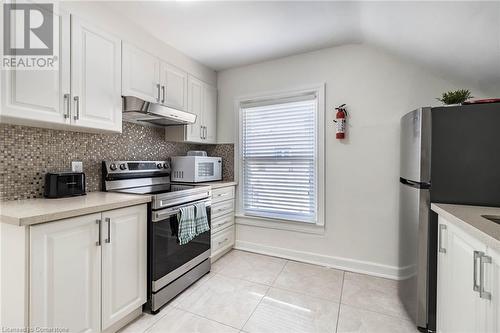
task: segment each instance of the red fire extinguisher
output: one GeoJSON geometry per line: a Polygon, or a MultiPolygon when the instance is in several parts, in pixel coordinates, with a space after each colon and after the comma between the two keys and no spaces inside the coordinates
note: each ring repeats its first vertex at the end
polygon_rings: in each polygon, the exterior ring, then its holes
{"type": "Polygon", "coordinates": [[[345,108],[345,104],[343,104],[334,109],[338,112],[336,112],[336,116],[334,121],[336,124],[336,138],[339,139],[343,139],[345,138],[346,128],[346,124],[347,112],[345,108]]]}

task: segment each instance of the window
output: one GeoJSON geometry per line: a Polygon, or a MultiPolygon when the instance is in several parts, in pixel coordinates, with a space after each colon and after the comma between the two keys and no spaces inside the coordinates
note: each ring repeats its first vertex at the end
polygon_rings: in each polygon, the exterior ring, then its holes
{"type": "Polygon", "coordinates": [[[321,149],[322,130],[318,125],[320,116],[318,91],[309,91],[284,97],[247,101],[240,104],[241,127],[240,142],[242,189],[242,208],[244,215],[275,219],[320,224],[318,211],[320,199],[320,189],[324,188],[318,184],[320,163],[322,159],[321,149]]]}

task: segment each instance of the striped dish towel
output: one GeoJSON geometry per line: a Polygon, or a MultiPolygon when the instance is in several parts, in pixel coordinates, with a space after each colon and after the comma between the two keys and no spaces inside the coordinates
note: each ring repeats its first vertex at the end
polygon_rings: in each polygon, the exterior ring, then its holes
{"type": "Polygon", "coordinates": [[[195,210],[196,210],[195,214],[196,228],[196,235],[198,235],[209,230],[210,230],[206,211],[206,207],[205,203],[199,203],[195,205],[195,210]]]}
{"type": "Polygon", "coordinates": [[[179,245],[183,245],[187,243],[196,237],[196,231],[195,210],[195,206],[188,206],[186,207],[181,207],[178,216],[179,225],[178,229],[178,233],[179,245]]]}

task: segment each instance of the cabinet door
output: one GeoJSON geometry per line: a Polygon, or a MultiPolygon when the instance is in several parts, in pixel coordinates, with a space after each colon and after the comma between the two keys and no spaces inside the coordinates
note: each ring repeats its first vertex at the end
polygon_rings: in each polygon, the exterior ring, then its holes
{"type": "Polygon", "coordinates": [[[449,283],[449,268],[447,267],[448,259],[448,223],[439,216],[438,231],[438,256],[437,279],[437,333],[444,333],[448,331],[446,326],[448,314],[447,312],[448,308],[446,303],[449,283]]]}
{"type": "Polygon", "coordinates": [[[102,256],[102,329],[104,330],[136,309],[146,302],[146,296],[147,284],[146,280],[147,260],[146,236],[147,224],[147,216],[146,205],[140,205],[111,211],[103,213],[102,233],[103,237],[102,256]]]}
{"type": "Polygon", "coordinates": [[[53,327],[68,328],[70,332],[98,332],[100,328],[100,308],[101,248],[97,243],[99,236],[99,230],[97,221],[101,218],[101,214],[93,214],[55,222],[42,224],[30,227],[30,327],[53,327]]]}
{"type": "Polygon", "coordinates": [[[485,328],[485,304],[479,296],[479,293],[473,289],[475,279],[479,284],[479,260],[474,261],[474,251],[486,253],[486,246],[473,237],[454,225],[448,224],[448,241],[446,270],[448,270],[446,283],[448,284],[445,295],[442,295],[443,306],[446,312],[444,326],[447,332],[484,332],[485,328]],[[475,265],[477,269],[473,269],[475,265]]]}
{"type": "Polygon", "coordinates": [[[162,90],[161,103],[167,106],[180,110],[187,111],[188,76],[186,72],[178,68],[167,63],[161,62],[161,80],[162,90]]]}
{"type": "Polygon", "coordinates": [[[484,285],[485,290],[491,294],[491,300],[483,299],[487,309],[486,312],[486,318],[487,328],[486,332],[491,333],[495,333],[500,332],[500,252],[496,250],[489,248],[487,254],[491,259],[491,263],[484,263],[485,278],[484,285]]]}
{"type": "Polygon", "coordinates": [[[53,14],[54,30],[56,38],[54,40],[54,51],[58,58],[58,68],[53,70],[1,70],[1,98],[0,120],[11,123],[34,126],[49,126],[53,124],[65,125],[69,123],[69,113],[68,106],[70,90],[70,14],[61,11],[53,14]]]}
{"type": "Polygon", "coordinates": [[[216,143],[216,127],[217,123],[216,119],[217,101],[217,89],[211,85],[205,84],[204,87],[204,99],[203,114],[202,118],[205,129],[205,133],[204,137],[206,143],[216,143]]]}
{"type": "Polygon", "coordinates": [[[197,115],[196,121],[194,124],[186,125],[186,141],[197,142],[203,142],[202,123],[202,115],[204,100],[203,102],[203,97],[204,83],[201,81],[189,75],[188,80],[188,111],[197,115]]]}
{"type": "Polygon", "coordinates": [[[81,127],[120,132],[122,123],[121,104],[121,40],[77,18],[72,15],[72,117],[72,124],[81,127]]]}
{"type": "Polygon", "coordinates": [[[160,62],[158,58],[134,46],[127,43],[123,43],[122,52],[122,96],[134,96],[142,99],[146,101],[157,103],[160,102],[160,62]]]}

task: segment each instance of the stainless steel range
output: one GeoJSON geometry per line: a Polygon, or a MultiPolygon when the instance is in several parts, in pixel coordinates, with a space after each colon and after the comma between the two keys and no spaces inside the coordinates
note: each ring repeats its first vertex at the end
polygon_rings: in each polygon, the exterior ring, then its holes
{"type": "Polygon", "coordinates": [[[157,313],[161,307],[205,274],[210,271],[210,231],[202,233],[185,245],[179,245],[177,232],[179,223],[178,218],[178,213],[181,207],[204,202],[206,207],[209,222],[211,226],[211,188],[207,186],[197,186],[174,184],[170,184],[170,163],[166,161],[102,161],[103,190],[108,191],[136,194],[148,194],[152,196],[148,217],[148,300],[147,307],[153,313],[157,313]]]}

